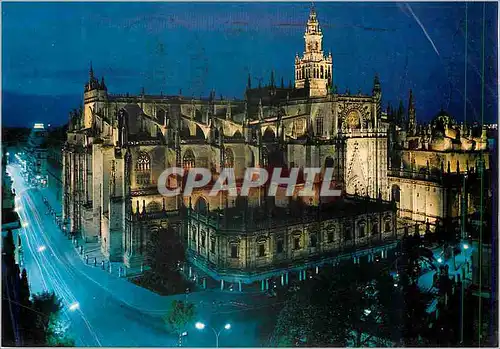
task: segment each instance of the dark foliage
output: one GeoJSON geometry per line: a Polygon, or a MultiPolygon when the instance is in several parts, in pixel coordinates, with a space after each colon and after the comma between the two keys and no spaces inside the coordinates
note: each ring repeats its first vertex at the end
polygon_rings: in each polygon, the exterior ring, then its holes
{"type": "Polygon", "coordinates": [[[44,293],[33,296],[31,300],[27,273],[25,269],[21,272],[14,258],[15,246],[13,241],[12,232],[9,231],[3,241],[2,250],[2,346],[74,346],[74,342],[67,336],[66,330],[59,319],[59,313],[61,309],[61,302],[54,293],[44,293]]]}

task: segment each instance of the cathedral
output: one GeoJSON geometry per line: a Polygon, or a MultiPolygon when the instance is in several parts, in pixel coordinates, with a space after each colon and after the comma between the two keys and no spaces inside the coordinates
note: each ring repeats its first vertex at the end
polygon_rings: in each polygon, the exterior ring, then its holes
{"type": "MultiPolygon", "coordinates": [[[[70,231],[88,241],[99,241],[103,255],[111,261],[122,261],[129,267],[141,264],[150,233],[171,226],[182,233],[191,265],[202,274],[224,282],[243,284],[266,280],[273,275],[281,275],[282,284],[289,279],[283,270],[302,269],[320,265],[348,253],[356,258],[356,251],[374,251],[375,246],[388,246],[400,236],[402,223],[420,224],[428,230],[447,217],[459,217],[463,204],[458,176],[489,167],[481,155],[486,148],[485,133],[457,123],[442,110],[428,126],[417,125],[413,97],[411,93],[407,113],[381,108],[382,91],[379,78],[375,75],[371,94],[340,93],[334,84],[332,54],[323,50],[323,34],[316,13],[313,8],[306,23],[304,53],[295,57],[294,85],[276,84],[274,73],[266,86],[252,87],[250,76],[243,100],[217,99],[213,90],[207,98],[141,94],[137,96],[110,94],[103,79],[97,79],[91,66],[84,92],[83,107],[71,113],[67,138],[63,151],[63,215],[70,231]],[[248,197],[230,197],[226,191],[214,196],[206,195],[224,167],[234,168],[237,183],[241,183],[247,167],[292,168],[321,167],[323,175],[326,168],[333,168],[332,185],[342,191],[342,196],[334,199],[320,197],[316,186],[311,195],[289,197],[279,192],[276,197],[265,196],[265,187],[252,191],[248,197]],[[164,197],[158,193],[158,180],[162,172],[169,167],[193,168],[202,167],[210,169],[214,180],[206,187],[196,189],[190,197],[164,197]]],[[[166,186],[176,186],[179,181],[170,177],[166,186]]],[[[383,247],[380,251],[382,256],[388,251],[383,247]]],[[[298,182],[296,191],[305,184],[298,182]]]]}

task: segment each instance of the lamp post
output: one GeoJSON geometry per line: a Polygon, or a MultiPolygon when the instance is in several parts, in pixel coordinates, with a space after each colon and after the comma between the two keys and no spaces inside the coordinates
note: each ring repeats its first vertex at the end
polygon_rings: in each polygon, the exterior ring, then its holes
{"type": "MultiPolygon", "coordinates": [[[[216,337],[216,348],[220,347],[219,346],[219,337],[222,332],[222,331],[231,329],[231,326],[228,322],[221,330],[217,331],[214,328],[210,327],[209,327],[214,333],[216,337]]],[[[202,330],[206,327],[207,327],[204,323],[198,322],[195,325],[195,326],[198,330],[202,330]]]]}

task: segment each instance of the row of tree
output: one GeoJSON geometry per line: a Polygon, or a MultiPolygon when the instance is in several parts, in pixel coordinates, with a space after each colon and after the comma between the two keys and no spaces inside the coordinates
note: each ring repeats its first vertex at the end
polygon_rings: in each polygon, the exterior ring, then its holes
{"type": "Polygon", "coordinates": [[[284,305],[279,314],[269,344],[273,346],[394,346],[443,346],[458,345],[461,340],[461,328],[466,328],[463,338],[463,343],[473,343],[471,307],[464,309],[464,325],[459,321],[463,304],[469,304],[472,295],[466,291],[462,299],[460,285],[451,281],[446,270],[438,270],[438,279],[431,291],[422,291],[418,285],[421,267],[426,264],[432,267],[433,263],[429,250],[422,247],[420,237],[415,235],[404,239],[398,249],[398,253],[390,259],[374,263],[355,264],[346,262],[336,267],[325,268],[314,278],[300,284],[299,289],[295,288],[281,291],[279,296],[284,305]],[[391,275],[390,270],[398,272],[391,275]]]}
{"type": "Polygon", "coordinates": [[[26,271],[24,268],[21,273],[19,267],[15,261],[15,246],[12,231],[8,231],[3,239],[2,252],[2,346],[74,346],[74,341],[66,335],[69,325],[60,320],[62,306],[60,301],[54,293],[44,293],[31,295],[26,271]]]}

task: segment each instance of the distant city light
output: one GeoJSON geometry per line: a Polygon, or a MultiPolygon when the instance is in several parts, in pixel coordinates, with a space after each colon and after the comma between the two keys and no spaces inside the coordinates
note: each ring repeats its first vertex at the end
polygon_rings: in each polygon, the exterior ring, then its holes
{"type": "Polygon", "coordinates": [[[223,327],[227,330],[228,330],[232,327],[231,326],[229,323],[227,324],[223,327]]]}
{"type": "Polygon", "coordinates": [[[466,251],[469,247],[469,245],[467,244],[463,244],[464,251],[465,249],[466,251]]]}
{"type": "Polygon", "coordinates": [[[364,311],[365,315],[369,315],[371,312],[371,310],[369,309],[365,309],[364,311]]]}
{"type": "Polygon", "coordinates": [[[8,156],[11,154],[8,152],[5,154],[8,156]]]}
{"type": "Polygon", "coordinates": [[[188,332],[186,331],[182,333],[181,336],[187,336],[188,334],[188,332]]]}
{"type": "Polygon", "coordinates": [[[37,174],[36,179],[40,179],[41,177],[42,176],[38,175],[37,174]]]}
{"type": "Polygon", "coordinates": [[[196,328],[200,330],[204,329],[205,328],[205,324],[201,323],[202,322],[197,322],[195,325],[196,328]]]}
{"type": "Polygon", "coordinates": [[[27,222],[23,222],[22,225],[22,227],[26,228],[28,225],[28,223],[27,222]]]}
{"type": "Polygon", "coordinates": [[[15,207],[14,211],[17,212],[21,211],[22,209],[22,207],[20,206],[16,206],[18,207],[15,207]]]}
{"type": "Polygon", "coordinates": [[[76,302],[74,303],[69,306],[69,310],[72,311],[74,311],[80,308],[78,307],[80,306],[78,302],[76,302]]]}
{"type": "Polygon", "coordinates": [[[398,284],[396,283],[394,283],[394,287],[398,287],[398,284]]]}
{"type": "Polygon", "coordinates": [[[38,248],[38,252],[42,252],[46,250],[46,246],[44,245],[43,245],[38,248]]]}
{"type": "Polygon", "coordinates": [[[437,259],[438,263],[442,263],[443,262],[442,258],[439,258],[437,259]]]}
{"type": "Polygon", "coordinates": [[[42,123],[35,123],[34,125],[34,129],[44,129],[44,124],[42,123]]]}

